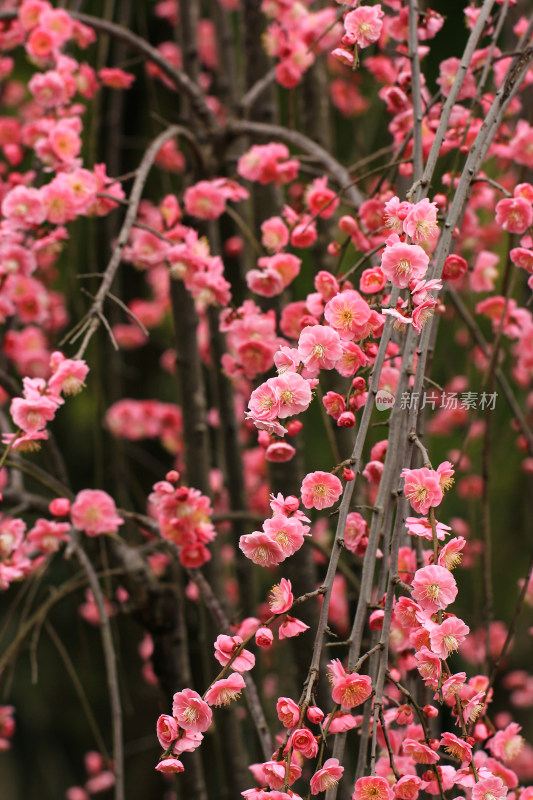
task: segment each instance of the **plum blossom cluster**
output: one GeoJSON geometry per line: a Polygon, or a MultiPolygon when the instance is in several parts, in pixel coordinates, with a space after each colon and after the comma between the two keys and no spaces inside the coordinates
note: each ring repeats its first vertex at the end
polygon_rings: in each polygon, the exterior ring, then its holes
{"type": "Polygon", "coordinates": [[[103,756],[98,751],[88,751],[84,757],[84,764],[87,775],[87,780],[83,786],[71,786],[65,793],[66,800],[90,800],[91,796],[96,795],[109,789],[115,785],[115,775],[113,769],[107,765],[103,756]]]}
{"type": "Polygon", "coordinates": [[[226,343],[228,352],[222,356],[222,365],[227,374],[234,378],[244,377],[250,380],[270,369],[274,363],[274,355],[284,340],[276,334],[276,316],[274,311],[263,312],[252,300],[246,300],[237,310],[225,309],[220,314],[220,330],[226,334],[226,343]]]}
{"type": "Polygon", "coordinates": [[[136,400],[128,398],[123,398],[108,408],[106,415],[106,423],[109,429],[114,436],[136,441],[146,438],[158,439],[166,450],[177,455],[182,451],[182,431],[183,425],[181,407],[156,400],[136,400]]]}
{"type": "Polygon", "coordinates": [[[2,441],[11,448],[34,449],[39,446],[40,442],[48,438],[47,425],[54,419],[58,409],[64,402],[64,395],[74,395],[82,390],[89,369],[85,361],[65,358],[61,352],[57,351],[52,354],[50,361],[50,375],[49,379],[24,377],[23,382],[23,395],[12,399],[10,406],[10,413],[17,430],[16,434],[3,434],[2,441]]]}
{"type": "MultiPolygon", "coordinates": [[[[242,674],[254,669],[256,656],[244,647],[253,638],[259,647],[267,648],[272,645],[273,635],[269,625],[275,618],[284,617],[278,631],[280,640],[295,636],[307,629],[307,625],[287,614],[294,602],[291,582],[282,578],[279,584],[273,587],[270,593],[269,606],[273,615],[266,626],[258,626],[259,620],[252,618],[244,619],[235,635],[220,634],[214,643],[214,656],[223,669],[202,696],[188,688],[175,694],[173,700],[172,715],[161,715],[157,722],[157,734],[159,742],[164,751],[156,768],[159,772],[176,773],[185,770],[178,756],[184,752],[191,752],[201,744],[204,732],[210,727],[213,717],[212,707],[224,706],[239,698],[246,684],[242,674]]],[[[280,762],[273,778],[278,788],[283,784],[282,773],[284,765],[280,762]]],[[[319,715],[316,719],[310,715],[314,722],[319,722],[324,715],[316,709],[319,715]]],[[[259,765],[252,765],[251,769],[255,777],[259,765]]],[[[294,777],[299,777],[301,771],[294,777]]]]}
{"type": "Polygon", "coordinates": [[[263,567],[271,567],[276,566],[299,550],[310,530],[309,520],[299,508],[300,502],[295,496],[284,497],[280,493],[276,497],[271,496],[270,505],[274,515],[263,523],[262,530],[241,536],[239,546],[245,556],[255,563],[263,567]]]}
{"type": "MultiPolygon", "coordinates": [[[[146,280],[153,296],[149,310],[157,315],[153,321],[149,320],[149,328],[159,323],[164,313],[169,307],[170,279],[182,280],[194,298],[200,311],[211,305],[227,305],[231,300],[230,286],[224,275],[224,265],[220,256],[211,254],[208,239],[200,236],[195,229],[180,222],[183,215],[176,195],[166,195],[158,206],[143,201],[139,209],[138,226],[132,229],[127,246],[123,249],[122,256],[124,261],[132,263],[135,268],[146,272],[146,280]],[[157,314],[157,306],[163,305],[157,314]]],[[[239,201],[247,196],[246,190],[235,182],[225,179],[216,179],[212,181],[202,181],[186,190],[183,200],[186,212],[201,219],[215,219],[223,213],[228,199],[239,201]]]]}
{"type": "Polygon", "coordinates": [[[276,80],[283,87],[289,89],[296,87],[300,82],[304,73],[314,62],[319,53],[328,51],[338,36],[338,27],[335,23],[336,15],[334,8],[324,8],[320,10],[313,10],[303,3],[292,4],[273,0],[263,0],[261,5],[263,12],[273,21],[268,25],[264,38],[264,46],[267,54],[277,59],[275,70],[276,80]]]}
{"type": "Polygon", "coordinates": [[[211,519],[213,511],[208,497],[196,489],[177,485],[180,475],[175,469],[166,475],[166,480],[157,482],[148,498],[150,514],[157,522],[162,537],[175,545],[178,549],[180,563],[185,567],[194,568],[201,566],[212,558],[207,546],[217,535],[211,519]]]}
{"type": "MultiPolygon", "coordinates": [[[[337,222],[346,242],[328,241],[327,256],[339,259],[339,271],[319,270],[307,298],[286,304],[279,316],[246,299],[238,309],[230,309],[231,289],[222,259],[192,225],[221,219],[230,204],[248,199],[249,189],[228,177],[196,177],[181,192],[166,195],[158,205],[143,201],[121,258],[142,273],[150,296],[126,303],[131,323],[112,326],[113,339],[124,349],[142,346],[170,309],[170,280],[182,280],[197,304],[201,357],[210,363],[206,307],[222,305],[220,329],[226,336],[228,351],[221,363],[237,388],[237,413],[249,402],[241,441],[248,445],[256,427],[260,447],[248,447],[242,455],[250,509],[264,511],[268,493],[264,460],[289,461],[295,448],[280,439],[302,428],[297,416],[307,410],[324,370],[347,380],[349,388],[326,392],[322,401],[328,416],[341,428],[355,428],[357,411],[368,401],[366,367],[372,368],[387,315],[419,332],[431,314],[444,310],[438,298],[443,282],[425,279],[439,232],[437,215],[448,208],[444,193],[415,204],[400,200],[386,181],[367,185],[371,196],[337,222]],[[381,251],[380,265],[365,268],[353,283],[340,272],[347,249],[369,258],[381,251]],[[404,293],[395,308],[388,308],[387,283],[404,293]],[[278,374],[251,388],[274,365],[278,374]]],[[[67,227],[81,217],[105,216],[124,200],[123,188],[99,164],[87,169],[82,159],[85,103],[101,88],[128,89],[135,77],[119,68],[92,69],[71,54],[94,41],[94,32],[45,0],[22,0],[15,23],[0,27],[2,51],[22,45],[36,71],[28,82],[29,100],[9,81],[1,90],[19,116],[0,117],[1,180],[0,185],[0,322],[7,322],[2,353],[23,379],[22,395],[11,400],[10,411],[18,432],[3,435],[8,448],[33,446],[48,436],[47,428],[66,396],[82,388],[88,366],[49,350],[68,318],[62,294],[53,290],[57,259],[69,235],[67,227]]],[[[482,638],[449,610],[459,593],[453,570],[474,555],[464,521],[439,522],[434,515],[455,475],[450,461],[436,468],[403,469],[403,491],[416,516],[406,518],[406,531],[418,548],[400,547],[397,573],[403,594],[394,603],[389,643],[394,657],[379,719],[372,709],[378,749],[374,774],[357,779],[352,800],[415,800],[420,790],[434,796],[453,790],[472,800],[531,800],[531,788],[520,788],[518,761],[527,750],[518,724],[503,717],[487,717],[493,693],[487,676],[451,671],[455,652],[474,662],[499,655],[507,630],[494,622],[482,638]],[[403,680],[419,674],[433,700],[416,720],[403,680]],[[458,727],[431,740],[424,719],[438,716],[438,702],[458,727]]],[[[267,52],[276,59],[275,76],[282,87],[295,88],[320,53],[333,50],[332,71],[343,78],[336,105],[364,104],[353,75],[361,51],[376,45],[365,61],[391,117],[389,130],[403,177],[412,173],[414,111],[409,39],[409,9],[398,0],[368,5],[352,0],[339,17],[335,6],[316,10],[310,3],[264,0],[261,6],[269,21],[264,41],[267,52]]],[[[466,294],[491,293],[475,304],[475,314],[491,323],[493,343],[472,351],[473,367],[483,372],[495,361],[502,336],[511,341],[512,375],[517,386],[528,391],[528,415],[532,410],[533,326],[532,313],[507,294],[507,272],[496,295],[504,233],[522,237],[508,259],[533,289],[533,186],[515,181],[511,167],[500,188],[480,173],[441,276],[466,294]]],[[[329,184],[330,176],[318,174],[307,186],[297,182],[303,163],[281,142],[253,146],[237,160],[238,179],[287,192],[287,205],[260,225],[264,254],[246,274],[247,288],[264,298],[278,297],[291,286],[306,260],[288,250],[311,247],[317,239],[317,221],[333,220],[341,199],[329,184]]],[[[372,679],[334,660],[328,666],[334,713],[279,697],[275,709],[286,736],[269,761],[250,767],[259,788],[242,792],[248,800],[299,800],[290,787],[307,771],[312,795],[334,788],[344,772],[336,757],[312,764],[325,737],[362,724],[352,711],[373,699],[372,679]]],[[[212,708],[238,699],[256,656],[245,647],[252,638],[265,651],[274,643],[271,623],[247,618],[233,634],[219,635],[213,653],[223,671],[202,697],[190,688],[174,694],[172,714],[160,716],[156,733],[165,752],[157,769],[169,773],[182,772],[181,753],[195,751],[213,720],[212,708]]],[[[0,589],[28,576],[69,540],[71,526],[91,537],[117,533],[125,521],[111,496],[100,489],[82,489],[72,501],[60,497],[49,506],[52,519],[38,518],[27,533],[24,520],[3,515],[0,520],[0,589]]],[[[258,566],[274,568],[298,551],[310,533],[310,520],[301,509],[332,509],[342,494],[343,484],[333,472],[311,471],[303,479],[299,498],[279,494],[270,499],[271,516],[258,531],[240,537],[240,550],[258,566]]],[[[153,486],[149,509],[163,536],[177,547],[182,566],[193,569],[207,563],[215,533],[210,500],[196,489],[179,486],[179,472],[173,471],[153,486]]],[[[494,46],[491,70],[485,72],[489,51],[476,49],[453,109],[441,153],[469,150],[511,60],[494,46]]],[[[182,455],[182,419],[178,407],[157,401],[120,400],[107,412],[107,426],[116,437],[159,439],[172,455],[182,455]]],[[[221,64],[216,26],[208,19],[198,20],[199,89],[217,122],[223,124],[227,111],[209,92],[221,64]]],[[[454,57],[441,62],[436,102],[422,79],[422,158],[428,155],[446,98],[458,78],[460,61],[454,57]]],[[[513,127],[511,112],[489,153],[500,164],[533,167],[533,129],[523,118],[513,127]]],[[[279,639],[297,635],[307,627],[289,614],[294,603],[291,582],[282,577],[269,593],[268,609],[280,621],[279,639]]],[[[86,787],[70,787],[68,800],[81,800],[112,785],[114,777],[98,756],[90,754],[86,787]]],[[[354,510],[345,522],[344,547],[360,558],[366,554],[369,524],[354,510]]],[[[370,501],[381,484],[387,441],[374,445],[362,473],[370,501]]],[[[400,376],[398,336],[393,332],[378,387],[394,393],[400,376]]],[[[441,408],[427,428],[443,435],[468,421],[468,408],[441,408]]],[[[175,140],[169,140],[157,155],[156,165],[179,174],[188,165],[175,140]]],[[[518,705],[532,704],[533,690],[529,674],[510,674],[508,685],[518,705]]],[[[428,8],[415,19],[420,42],[431,40],[444,19],[428,8]]],[[[347,619],[346,587],[340,574],[333,583],[331,609],[347,619]]],[[[178,2],[166,0],[156,5],[156,14],[175,28],[180,24],[178,2]]],[[[460,479],[458,497],[476,498],[482,490],[481,477],[471,474],[460,479]]],[[[0,708],[0,750],[13,733],[12,709],[0,708]]],[[[181,67],[183,54],[173,41],[157,46],[170,66],[181,67]]],[[[368,621],[371,632],[383,625],[385,600],[378,597],[368,621]]],[[[14,69],[14,59],[0,59],[0,80],[5,81],[14,69]]],[[[87,594],[84,618],[97,621],[95,598],[87,594]]],[[[148,64],[148,74],[172,85],[162,68],[148,64]]],[[[468,5],[464,13],[471,28],[481,10],[468,5]]],[[[445,173],[441,185],[453,191],[459,177],[445,173]]],[[[239,0],[219,0],[224,11],[236,11],[239,0]]],[[[163,367],[172,370],[173,353],[166,351],[163,367]]],[[[484,432],[482,424],[472,423],[472,439],[484,432]]],[[[522,100],[516,95],[509,111],[520,112],[522,100]]],[[[465,346],[469,333],[458,331],[457,345],[465,346]]],[[[525,18],[514,31],[518,37],[528,29],[525,18]]],[[[243,254],[234,240],[227,257],[243,254]]],[[[463,392],[459,375],[449,392],[463,392]]],[[[533,460],[524,458],[524,470],[533,472],[533,460]]],[[[356,473],[346,468],[343,479],[353,480],[356,473]]],[[[423,60],[428,48],[421,44],[417,56],[423,60]]],[[[516,444],[526,452],[525,435],[516,444]]]]}
{"type": "MultiPolygon", "coordinates": [[[[273,357],[279,376],[269,379],[252,392],[247,416],[259,429],[283,437],[287,430],[280,421],[305,411],[309,406],[320,371],[334,369],[344,377],[351,377],[368,362],[368,357],[357,342],[372,336],[379,336],[383,327],[383,318],[375,311],[369,308],[367,301],[354,289],[339,290],[339,284],[331,273],[322,270],[315,278],[316,293],[312,297],[312,306],[315,316],[305,315],[311,296],[303,308],[296,302],[285,308],[285,320],[282,319],[282,330],[287,336],[298,339],[296,347],[281,346],[273,357]],[[304,316],[299,322],[289,318],[289,313],[295,316],[304,316]]],[[[327,394],[323,401],[327,411],[341,426],[348,427],[355,425],[354,411],[363,406],[366,398],[366,384],[364,378],[358,377],[353,380],[351,389],[345,397],[333,392],[327,394]]]]}
{"type": "MultiPolygon", "coordinates": [[[[3,51],[22,45],[36,70],[28,82],[29,97],[25,90],[13,92],[9,104],[16,115],[0,116],[0,146],[4,160],[0,196],[1,225],[0,248],[2,295],[0,302],[0,320],[11,324],[3,342],[3,353],[21,376],[47,379],[50,374],[50,341],[69,322],[63,295],[50,287],[57,276],[55,264],[69,235],[65,225],[82,217],[108,215],[125,196],[120,184],[107,176],[105,164],[95,164],[91,169],[84,165],[81,156],[85,100],[91,99],[99,88],[112,80],[112,71],[104,68],[99,75],[88,65],[65,53],[67,46],[85,48],[96,39],[93,31],[50,3],[29,0],[20,4],[17,18],[0,33],[3,51]],[[27,169],[27,163],[33,163],[36,169],[27,169]]],[[[14,59],[6,58],[2,78],[7,79],[14,67],[14,59]]],[[[9,82],[14,90],[18,81],[9,82]]]]}
{"type": "Polygon", "coordinates": [[[87,536],[94,537],[102,535],[108,535],[117,533],[120,526],[124,524],[124,519],[118,515],[114,500],[107,492],[100,490],[83,489],[78,493],[70,509],[70,516],[74,527],[84,532],[87,536]]]}
{"type": "MultiPolygon", "coordinates": [[[[67,522],[60,522],[55,519],[37,518],[31,528],[27,531],[27,525],[22,519],[2,514],[0,518],[0,590],[7,590],[12,583],[18,582],[32,575],[46,564],[46,558],[59,550],[62,544],[70,541],[71,524],[67,522]]],[[[51,515],[57,515],[52,504],[50,511],[51,515]]]]}
{"type": "MultiPolygon", "coordinates": [[[[435,520],[434,512],[453,480],[454,469],[449,462],[444,462],[435,470],[427,468],[403,470],[404,492],[415,512],[429,516],[407,517],[406,528],[412,537],[431,542],[434,547],[423,551],[425,565],[417,569],[415,560],[409,571],[401,572],[407,554],[400,552],[399,569],[401,577],[412,593],[396,600],[392,620],[392,646],[397,655],[398,671],[391,670],[392,683],[387,690],[387,697],[397,697],[396,704],[384,711],[384,721],[388,726],[387,749],[380,726],[378,737],[383,754],[377,759],[375,776],[356,780],[353,798],[381,797],[385,800],[415,800],[421,790],[434,795],[453,786],[466,793],[472,788],[472,796],[481,797],[490,790],[503,798],[518,785],[518,779],[508,762],[519,754],[523,744],[519,726],[512,722],[495,731],[482,720],[493,695],[487,677],[479,675],[467,680],[465,672],[452,673],[448,663],[450,656],[460,649],[469,632],[468,625],[447,610],[459,591],[452,571],[460,562],[465,540],[463,536],[454,536],[444,543],[452,528],[435,520]],[[429,739],[424,724],[414,722],[412,705],[403,698],[396,677],[416,669],[436,701],[447,705],[459,728],[459,734],[444,732],[439,739],[429,739]],[[401,778],[392,773],[392,760],[402,764],[401,778]],[[442,753],[452,755],[457,761],[454,766],[442,762],[442,753]],[[422,775],[417,769],[417,764],[428,768],[422,775]],[[484,749],[473,750],[475,743],[482,744],[484,749]]],[[[438,709],[430,704],[423,709],[425,717],[438,716],[438,709]]],[[[337,677],[342,676],[341,666],[333,661],[329,668],[337,677]]],[[[361,687],[363,701],[371,692],[361,687]]],[[[337,690],[336,702],[343,702],[337,690]]]]}

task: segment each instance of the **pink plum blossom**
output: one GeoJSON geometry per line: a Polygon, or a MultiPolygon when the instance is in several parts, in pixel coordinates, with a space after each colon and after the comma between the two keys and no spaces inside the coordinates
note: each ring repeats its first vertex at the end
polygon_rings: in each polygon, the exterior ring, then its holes
{"type": "Polygon", "coordinates": [[[401,242],[395,233],[388,240],[382,257],[381,268],[382,272],[393,285],[399,288],[407,288],[411,280],[423,278],[429,265],[429,257],[419,245],[411,245],[401,242]]]}
{"type": "Polygon", "coordinates": [[[160,745],[163,750],[167,750],[174,740],[178,738],[178,726],[176,721],[173,716],[166,715],[160,715],[157,721],[156,731],[158,740],[160,745]]]}
{"type": "Polygon", "coordinates": [[[299,374],[289,370],[287,370],[280,375],[274,378],[269,379],[268,384],[274,391],[279,401],[279,410],[277,416],[281,419],[297,414],[301,413],[307,409],[312,399],[312,394],[311,387],[308,381],[299,374]]]}
{"type": "Polygon", "coordinates": [[[276,705],[276,709],[278,717],[283,726],[290,729],[294,728],[298,723],[300,712],[299,706],[291,699],[287,697],[279,697],[276,705]]]}
{"type": "Polygon", "coordinates": [[[278,630],[278,635],[280,640],[287,638],[292,638],[297,636],[309,629],[309,626],[300,620],[291,616],[287,615],[281,624],[278,630]]]}
{"type": "Polygon", "coordinates": [[[393,800],[394,795],[390,786],[386,779],[383,777],[375,775],[370,777],[362,777],[357,779],[352,796],[352,800],[393,800]]]}
{"type": "Polygon", "coordinates": [[[255,634],[255,641],[258,647],[267,648],[272,647],[274,636],[270,628],[263,626],[258,628],[255,634]]]}
{"type": "Polygon", "coordinates": [[[313,375],[317,374],[320,369],[332,369],[342,354],[342,349],[339,334],[334,330],[326,326],[318,325],[304,327],[300,335],[298,343],[298,352],[303,363],[306,367],[313,375]]]}
{"type": "Polygon", "coordinates": [[[501,778],[491,774],[486,777],[481,777],[479,781],[475,783],[472,789],[472,800],[503,800],[507,797],[508,789],[501,778]]]}
{"type": "Polygon", "coordinates": [[[201,181],[185,190],[184,203],[186,213],[204,220],[209,220],[216,219],[224,213],[226,204],[226,197],[223,191],[211,181],[201,181]]]}
{"type": "Polygon", "coordinates": [[[86,489],[78,493],[70,511],[71,520],[75,528],[83,531],[89,536],[93,536],[116,533],[120,525],[124,524],[124,520],[118,515],[114,501],[107,493],[101,490],[94,490],[86,489]]]}
{"type": "Polygon", "coordinates": [[[306,201],[313,216],[318,216],[322,218],[330,218],[334,213],[340,201],[336,195],[332,190],[327,188],[327,177],[324,177],[315,179],[309,188],[306,194],[306,201]]]}
{"type": "Polygon", "coordinates": [[[412,507],[416,512],[424,515],[428,512],[430,507],[435,507],[439,505],[443,496],[438,474],[434,471],[424,467],[415,470],[404,469],[400,475],[405,479],[404,492],[412,507]]]}
{"type": "Polygon", "coordinates": [[[160,760],[154,769],[164,774],[173,774],[183,772],[185,768],[184,767],[181,761],[173,757],[167,757],[160,760]]]}
{"type": "Polygon", "coordinates": [[[437,206],[426,198],[412,207],[408,212],[403,221],[403,230],[412,240],[415,244],[422,241],[427,241],[434,237],[438,232],[437,215],[437,206]]]}
{"type": "Polygon", "coordinates": [[[530,227],[533,222],[533,209],[531,203],[521,197],[501,199],[496,206],[496,222],[505,230],[511,233],[522,234],[530,227]]]}
{"type": "Polygon", "coordinates": [[[450,654],[458,650],[460,646],[470,631],[469,627],[461,620],[456,617],[452,616],[447,618],[440,624],[433,624],[429,625],[429,629],[431,650],[443,659],[447,659],[450,654]]]}
{"type": "Polygon", "coordinates": [[[371,311],[366,301],[354,290],[347,290],[338,294],[327,303],[324,313],[326,319],[333,329],[337,331],[341,339],[361,339],[366,335],[367,325],[371,315],[371,311]]]}
{"type": "Polygon", "coordinates": [[[412,588],[413,590],[412,594],[414,599],[421,605],[423,609],[434,613],[439,610],[444,609],[456,599],[458,589],[455,580],[450,572],[443,567],[436,565],[431,565],[417,570],[413,579],[412,588]]]}
{"type": "MultiPolygon", "coordinates": [[[[241,636],[231,636],[220,634],[215,641],[215,657],[223,667],[229,663],[234,653],[243,642],[241,636]]],[[[239,672],[244,672],[253,668],[255,664],[255,656],[244,648],[231,663],[232,668],[239,672]]]]}
{"type": "Polygon", "coordinates": [[[245,556],[257,564],[264,567],[276,566],[286,557],[280,545],[270,536],[264,532],[255,532],[251,534],[246,534],[240,537],[239,546],[245,556]]]}
{"type": "Polygon", "coordinates": [[[234,700],[238,698],[245,687],[245,682],[242,676],[235,671],[227,677],[214,682],[210,688],[205,694],[205,699],[208,704],[218,706],[223,705],[227,705],[234,700]]]}
{"type": "Polygon", "coordinates": [[[287,612],[291,607],[294,601],[294,597],[292,590],[291,582],[283,577],[279,583],[272,588],[269,595],[269,605],[270,609],[273,614],[281,614],[287,612]]]}
{"type": "Polygon", "coordinates": [[[282,551],[282,560],[294,554],[303,545],[304,537],[309,529],[297,516],[288,517],[283,514],[275,514],[272,518],[266,519],[263,525],[264,530],[282,551]]]}
{"type": "Polygon", "coordinates": [[[353,11],[348,12],[344,18],[345,34],[343,38],[343,43],[348,44],[355,44],[362,49],[367,47],[379,39],[383,25],[382,18],[384,14],[379,3],[373,6],[361,6],[353,11]]]}
{"type": "Polygon", "coordinates": [[[402,743],[402,753],[412,759],[415,763],[426,764],[436,764],[439,760],[439,755],[427,745],[421,741],[410,738],[405,738],[402,743]]]}
{"type": "Polygon", "coordinates": [[[316,508],[320,510],[334,505],[342,493],[342,482],[335,476],[330,473],[321,471],[317,471],[307,475],[302,482],[301,493],[303,505],[307,508],[316,508]]]}
{"type": "Polygon", "coordinates": [[[520,752],[523,748],[524,744],[524,738],[520,735],[521,727],[518,723],[512,722],[503,729],[497,731],[489,741],[487,746],[493,756],[507,762],[513,760],[520,752]]]}
{"type": "Polygon", "coordinates": [[[210,727],[212,720],[212,712],[206,702],[202,700],[199,694],[193,690],[187,688],[179,692],[175,693],[173,697],[172,714],[179,726],[189,732],[196,733],[203,733],[210,727]]]}
{"type": "Polygon", "coordinates": [[[270,143],[265,145],[254,145],[245,154],[240,157],[237,167],[238,174],[247,180],[256,181],[262,184],[274,183],[278,186],[295,179],[298,173],[299,163],[296,159],[289,159],[289,149],[282,143],[270,143]]]}
{"type": "Polygon", "coordinates": [[[309,729],[304,727],[294,729],[290,738],[290,743],[295,750],[307,758],[314,758],[318,751],[318,744],[316,738],[309,729]]]}
{"type": "Polygon", "coordinates": [[[449,732],[443,732],[440,742],[441,746],[451,755],[463,762],[470,762],[472,759],[472,745],[463,739],[461,739],[454,734],[449,732]]]}
{"type": "Polygon", "coordinates": [[[312,794],[319,794],[319,793],[335,787],[342,776],[344,771],[344,767],[340,766],[338,759],[334,758],[330,758],[325,761],[322,768],[320,769],[312,776],[310,785],[312,794]]]}

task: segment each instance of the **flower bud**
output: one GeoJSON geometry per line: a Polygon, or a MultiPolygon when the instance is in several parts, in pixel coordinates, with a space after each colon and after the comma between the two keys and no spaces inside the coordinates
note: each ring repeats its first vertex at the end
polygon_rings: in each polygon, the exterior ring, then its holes
{"type": "Polygon", "coordinates": [[[339,417],[337,421],[338,426],[343,427],[355,427],[355,417],[352,411],[344,411],[339,417]]]}
{"type": "Polygon", "coordinates": [[[303,426],[302,422],[298,420],[291,420],[287,425],[287,432],[289,436],[294,436],[302,430],[303,426]]]}
{"type": "Polygon", "coordinates": [[[317,706],[310,706],[307,711],[307,717],[310,722],[317,724],[321,722],[324,718],[324,712],[317,706]]]}
{"type": "Polygon", "coordinates": [[[66,498],[54,498],[49,505],[49,510],[52,515],[60,517],[66,516],[69,514],[71,505],[70,501],[66,498]]]}
{"type": "Polygon", "coordinates": [[[265,648],[269,648],[273,643],[273,633],[269,628],[265,627],[261,627],[256,631],[255,638],[256,644],[260,647],[265,648]]]}

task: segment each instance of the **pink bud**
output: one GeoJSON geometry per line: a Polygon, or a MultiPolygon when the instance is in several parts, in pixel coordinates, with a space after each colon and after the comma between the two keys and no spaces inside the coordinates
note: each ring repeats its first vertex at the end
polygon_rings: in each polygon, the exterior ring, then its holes
{"type": "Polygon", "coordinates": [[[412,709],[408,704],[403,704],[398,707],[396,714],[396,722],[400,725],[407,725],[412,723],[414,714],[412,709]]]}
{"type": "Polygon", "coordinates": [[[299,321],[299,326],[302,331],[304,327],[313,326],[318,324],[318,320],[313,316],[308,314],[301,317],[299,321]]]}
{"type": "Polygon", "coordinates": [[[371,630],[381,630],[383,626],[383,622],[384,614],[383,610],[377,609],[372,612],[369,618],[369,626],[371,630]]]}
{"type": "Polygon", "coordinates": [[[269,628],[265,627],[260,627],[256,632],[255,636],[255,640],[257,645],[264,648],[268,648],[272,645],[273,641],[273,633],[269,628]]]}
{"type": "Polygon", "coordinates": [[[271,441],[270,436],[267,431],[262,430],[258,432],[258,443],[261,447],[265,449],[269,446],[271,441]]]}
{"type": "Polygon", "coordinates": [[[294,513],[298,509],[300,502],[297,497],[291,495],[285,498],[285,506],[289,513],[294,513]]]}
{"type": "Polygon", "coordinates": [[[290,461],[294,456],[296,452],[295,448],[286,442],[282,441],[277,441],[270,444],[265,451],[265,459],[268,461],[281,463],[290,461]]]}
{"type": "Polygon", "coordinates": [[[339,417],[337,421],[338,426],[343,427],[355,427],[355,418],[354,414],[350,411],[344,411],[339,417]]]}
{"type": "Polygon", "coordinates": [[[377,355],[378,349],[378,344],[371,342],[367,342],[364,348],[365,354],[371,359],[375,359],[377,355]]]}
{"type": "Polygon", "coordinates": [[[289,436],[294,436],[302,430],[303,426],[302,422],[298,420],[293,420],[287,424],[287,432],[289,436]]]}
{"type": "Polygon", "coordinates": [[[307,711],[307,717],[310,722],[317,724],[321,722],[324,718],[324,713],[319,707],[315,706],[310,706],[307,711]]]}
{"type": "MultiPolygon", "coordinates": [[[[437,708],[436,708],[432,705],[429,704],[424,706],[422,710],[425,716],[430,718],[434,718],[438,716],[439,712],[437,708]]],[[[438,748],[438,744],[437,742],[437,746],[438,748]]]]}
{"type": "Polygon", "coordinates": [[[229,257],[236,258],[242,255],[244,248],[244,244],[243,239],[239,236],[232,236],[225,241],[224,246],[224,250],[225,254],[229,257]]]}
{"type": "Polygon", "coordinates": [[[328,254],[335,257],[339,256],[341,252],[342,248],[339,242],[330,242],[328,245],[327,250],[328,254]]]}
{"type": "Polygon", "coordinates": [[[179,481],[180,475],[178,471],[176,470],[171,470],[166,474],[165,478],[168,482],[172,483],[176,483],[179,481]]]}
{"type": "Polygon", "coordinates": [[[49,506],[49,510],[52,515],[60,517],[66,516],[69,514],[71,505],[69,500],[66,498],[55,498],[50,502],[49,506]]]}
{"type": "Polygon", "coordinates": [[[343,479],[348,482],[354,480],[355,478],[355,472],[351,469],[347,468],[343,468],[343,479]]]}

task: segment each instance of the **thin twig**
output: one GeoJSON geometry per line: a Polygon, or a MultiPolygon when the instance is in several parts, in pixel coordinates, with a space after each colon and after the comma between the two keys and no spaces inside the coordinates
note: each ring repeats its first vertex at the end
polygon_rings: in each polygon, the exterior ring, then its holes
{"type": "Polygon", "coordinates": [[[122,258],[122,252],[128,240],[130,231],[135,221],[138,208],[149,172],[157,154],[164,143],[180,133],[182,126],[172,126],[160,134],[148,147],[138,168],[136,177],[130,194],[129,205],[126,215],[110,260],[104,272],[104,277],[88,314],[85,319],[84,337],[75,358],[82,358],[93,335],[102,320],[102,314],[103,306],[122,258]]]}

